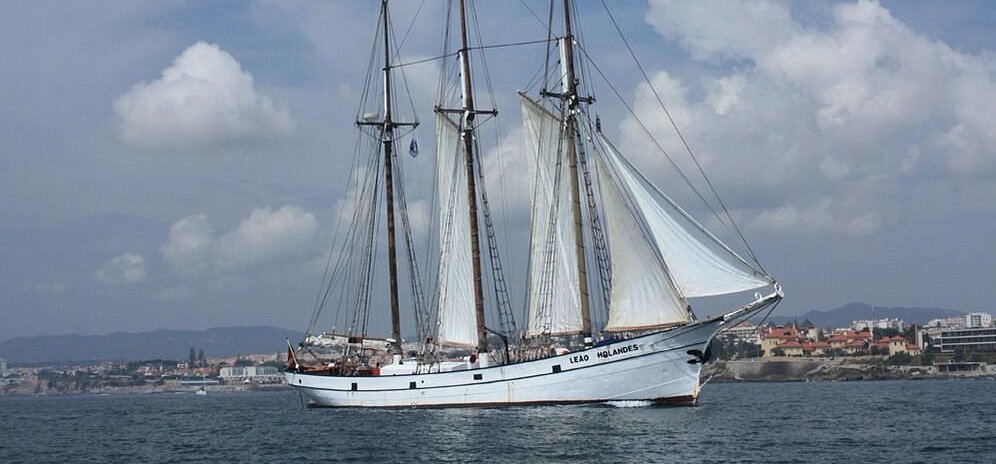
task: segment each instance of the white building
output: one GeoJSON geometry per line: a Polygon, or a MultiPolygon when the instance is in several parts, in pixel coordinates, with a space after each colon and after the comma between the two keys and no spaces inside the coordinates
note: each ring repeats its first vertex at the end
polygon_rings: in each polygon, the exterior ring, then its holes
{"type": "Polygon", "coordinates": [[[720,334],[723,337],[729,340],[733,340],[744,341],[755,344],[760,344],[760,330],[756,325],[750,324],[745,321],[723,330],[720,334]]]}
{"type": "Polygon", "coordinates": [[[283,377],[280,372],[276,367],[268,366],[236,366],[234,367],[224,367],[220,369],[219,378],[226,381],[242,380],[247,381],[259,382],[280,381],[283,377]]]}
{"type": "Polygon", "coordinates": [[[887,319],[871,320],[858,320],[852,321],[850,328],[855,331],[861,331],[867,328],[872,329],[895,329],[899,331],[902,331],[904,327],[904,322],[902,319],[894,318],[885,318],[887,319]]]}
{"type": "Polygon", "coordinates": [[[0,359],[0,377],[5,377],[7,374],[7,364],[5,359],[0,359]]]}
{"type": "Polygon", "coordinates": [[[952,329],[965,328],[966,317],[956,316],[937,319],[933,319],[928,322],[927,327],[932,328],[952,329]]]}
{"type": "Polygon", "coordinates": [[[982,328],[992,326],[992,315],[988,313],[976,312],[965,315],[965,328],[982,328]]]}

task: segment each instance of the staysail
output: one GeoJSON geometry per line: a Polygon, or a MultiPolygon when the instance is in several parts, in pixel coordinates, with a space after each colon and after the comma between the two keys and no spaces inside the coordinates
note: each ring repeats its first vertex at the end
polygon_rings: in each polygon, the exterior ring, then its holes
{"type": "Polygon", "coordinates": [[[559,118],[524,95],[520,94],[525,154],[529,160],[532,188],[529,272],[527,336],[567,334],[579,333],[582,328],[580,297],[575,250],[574,227],[570,205],[570,181],[568,176],[573,175],[566,160],[563,127],[559,118]]]}
{"type": "MultiPolygon", "coordinates": [[[[603,149],[604,165],[614,183],[624,195],[630,212],[635,215],[646,228],[647,235],[655,252],[661,257],[667,273],[679,295],[684,298],[713,296],[740,292],[773,284],[772,279],[749,264],[693,219],[672,200],[654,187],[633,167],[604,135],[599,133],[598,138],[603,149]]],[[[610,247],[615,247],[616,243],[610,243],[610,247]]]]}
{"type": "Polygon", "coordinates": [[[436,113],[437,183],[439,210],[439,276],[438,325],[437,340],[441,344],[471,348],[477,345],[477,337],[472,275],[472,264],[470,252],[470,226],[468,220],[468,188],[466,171],[464,167],[465,153],[459,129],[445,114],[436,113]]]}
{"type": "Polygon", "coordinates": [[[687,302],[677,293],[662,264],[659,255],[641,233],[636,217],[630,212],[622,192],[617,188],[602,159],[596,157],[596,166],[611,257],[612,284],[609,305],[609,316],[605,331],[623,331],[660,326],[689,321],[687,302]]]}

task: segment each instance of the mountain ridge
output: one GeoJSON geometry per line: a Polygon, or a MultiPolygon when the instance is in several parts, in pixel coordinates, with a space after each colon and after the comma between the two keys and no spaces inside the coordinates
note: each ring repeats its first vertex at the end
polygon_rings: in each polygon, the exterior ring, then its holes
{"type": "Polygon", "coordinates": [[[902,319],[907,323],[925,324],[932,319],[957,316],[965,316],[967,312],[959,310],[940,308],[902,307],[888,307],[868,304],[861,302],[853,302],[836,308],[821,311],[817,310],[812,310],[796,316],[772,316],[769,321],[778,324],[783,324],[808,320],[818,327],[825,328],[850,327],[851,321],[858,320],[896,318],[902,319]]]}
{"type": "Polygon", "coordinates": [[[187,359],[191,347],[197,350],[203,349],[207,356],[231,356],[256,353],[274,353],[287,349],[283,339],[300,340],[302,332],[269,326],[246,326],[242,327],[215,327],[203,330],[180,330],[164,329],[142,332],[115,332],[103,335],[82,335],[76,334],[27,336],[17,337],[0,342],[0,357],[11,363],[130,361],[152,359],[187,359]]]}

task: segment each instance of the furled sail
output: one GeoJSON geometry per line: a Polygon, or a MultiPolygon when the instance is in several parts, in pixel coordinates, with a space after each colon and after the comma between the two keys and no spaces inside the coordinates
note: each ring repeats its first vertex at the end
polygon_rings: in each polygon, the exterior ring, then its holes
{"type": "Polygon", "coordinates": [[[527,336],[580,333],[582,326],[573,221],[570,206],[570,170],[565,153],[565,139],[560,119],[524,95],[520,93],[525,152],[530,161],[530,174],[533,181],[531,193],[532,197],[529,272],[527,336]]]}
{"type": "Polygon", "coordinates": [[[439,288],[437,341],[442,344],[472,348],[477,345],[477,338],[470,239],[470,225],[468,219],[468,188],[465,164],[465,151],[458,126],[444,114],[436,113],[437,183],[439,209],[439,288]]]}
{"type": "Polygon", "coordinates": [[[602,133],[597,136],[603,148],[605,165],[633,213],[637,215],[646,228],[654,250],[662,258],[665,269],[679,295],[684,298],[723,295],[762,287],[773,283],[771,278],[755,269],[692,218],[668,197],[651,185],[623,156],[602,133]]]}
{"type": "Polygon", "coordinates": [[[658,254],[652,249],[650,243],[643,236],[636,219],[630,211],[623,195],[615,185],[603,161],[596,157],[596,163],[607,236],[611,254],[612,285],[609,304],[609,316],[605,331],[622,331],[662,326],[689,321],[687,302],[677,294],[665,271],[658,254]]]}

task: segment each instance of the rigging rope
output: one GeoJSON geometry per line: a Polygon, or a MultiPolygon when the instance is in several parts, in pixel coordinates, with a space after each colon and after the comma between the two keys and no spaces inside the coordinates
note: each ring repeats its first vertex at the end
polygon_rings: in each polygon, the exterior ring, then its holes
{"type": "MultiPolygon", "coordinates": [[[[471,51],[484,50],[533,45],[543,43],[547,43],[549,39],[539,39],[533,40],[505,43],[489,45],[473,46],[467,48],[471,51]]],[[[405,62],[401,62],[392,64],[392,68],[400,68],[437,61],[456,56],[460,53],[458,51],[441,54],[437,56],[405,62]]]]}
{"type": "MultiPolygon", "coordinates": [[[[683,145],[709,189],[721,207],[728,221],[745,246],[753,261],[764,274],[768,275],[734,219],[695,155],[686,139],[650,79],[613,15],[604,0],[600,0],[602,5],[615,29],[619,35],[633,60],[637,66],[645,82],[654,95],[659,105],[663,110],[683,145]]],[[[725,221],[713,210],[720,223],[726,225],[725,221]]],[[[634,117],[639,119],[632,111],[634,117]]],[[[704,197],[698,195],[704,201],[704,197]]],[[[710,204],[709,209],[713,209],[710,204]]]]}
{"type": "MultiPolygon", "coordinates": [[[[598,75],[604,80],[609,88],[638,124],[643,131],[656,147],[665,157],[685,183],[706,207],[716,216],[718,220],[723,221],[719,214],[711,204],[694,185],[691,180],[684,171],[680,169],[676,162],[667,152],[643,121],[636,113],[630,104],[626,102],[620,91],[609,81],[607,77],[600,67],[594,62],[588,54],[585,48],[578,44],[578,48],[589,62],[598,75]]],[[[760,270],[764,275],[771,276],[761,268],[760,270]]]]}

